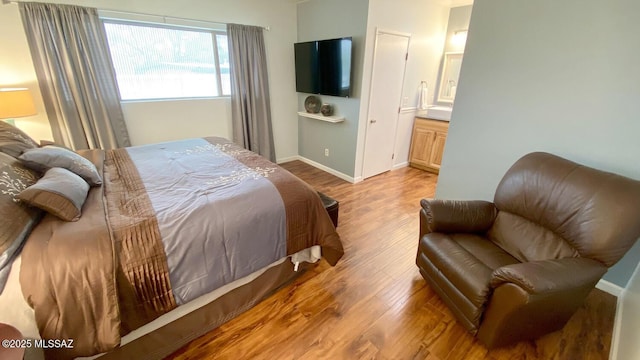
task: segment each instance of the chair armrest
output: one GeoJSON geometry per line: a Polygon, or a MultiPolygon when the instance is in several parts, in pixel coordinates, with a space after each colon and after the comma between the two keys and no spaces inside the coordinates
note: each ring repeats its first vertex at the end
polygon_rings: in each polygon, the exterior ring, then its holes
{"type": "Polygon", "coordinates": [[[505,283],[512,283],[519,286],[530,294],[538,294],[569,290],[574,288],[587,286],[591,287],[595,285],[606,272],[608,268],[601,263],[591,259],[583,258],[564,258],[561,259],[538,261],[507,265],[497,269],[493,272],[491,280],[491,285],[494,289],[505,283]]]}
{"type": "Polygon", "coordinates": [[[430,232],[453,233],[481,233],[485,232],[492,226],[497,214],[497,209],[493,203],[486,201],[471,201],[449,200],[422,199],[420,203],[422,207],[421,216],[420,237],[430,232]]]}

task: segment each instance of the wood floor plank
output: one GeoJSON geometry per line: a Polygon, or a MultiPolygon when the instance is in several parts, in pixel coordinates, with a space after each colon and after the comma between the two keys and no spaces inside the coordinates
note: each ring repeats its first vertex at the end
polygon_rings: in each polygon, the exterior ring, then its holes
{"type": "Polygon", "coordinates": [[[441,312],[425,305],[420,297],[427,296],[429,290],[425,287],[420,290],[401,307],[392,307],[364,331],[364,335],[380,350],[382,355],[389,358],[403,359],[408,358],[424,358],[429,352],[425,343],[431,333],[441,331],[438,325],[443,316],[441,312]]]}
{"type": "Polygon", "coordinates": [[[385,173],[354,185],[299,161],[293,161],[282,166],[314,187],[340,201],[338,231],[344,243],[345,255],[334,268],[323,262],[309,266],[301,276],[247,312],[188,344],[167,358],[172,359],[423,359],[431,360],[574,359],[608,360],[616,301],[614,297],[598,290],[592,292],[584,305],[563,330],[545,336],[535,341],[522,342],[505,348],[487,350],[457,322],[447,307],[421,277],[415,264],[418,239],[420,199],[434,197],[438,176],[409,167],[385,173]]]}
{"type": "Polygon", "coordinates": [[[415,269],[406,271],[405,278],[399,279],[387,288],[382,290],[376,294],[377,297],[385,301],[389,307],[403,307],[410,299],[417,297],[416,294],[419,291],[425,291],[419,297],[422,302],[426,302],[432,297],[437,296],[435,292],[430,288],[426,284],[420,275],[415,275],[415,269]]]}

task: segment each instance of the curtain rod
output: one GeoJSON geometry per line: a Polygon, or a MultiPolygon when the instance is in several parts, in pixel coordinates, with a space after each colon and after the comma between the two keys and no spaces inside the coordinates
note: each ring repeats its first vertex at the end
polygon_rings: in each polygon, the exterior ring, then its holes
{"type": "MultiPolygon", "coordinates": [[[[166,16],[162,15],[151,14],[138,12],[131,12],[118,10],[104,9],[97,9],[100,10],[127,15],[149,16],[153,16],[161,18],[166,22],[166,20],[189,21],[193,21],[221,25],[227,25],[227,23],[204,20],[193,19],[187,18],[166,16]]],[[[12,4],[18,4],[26,1],[8,0],[1,0],[3,5],[12,4]]],[[[257,26],[265,30],[270,32],[270,26],[257,26]]]]}

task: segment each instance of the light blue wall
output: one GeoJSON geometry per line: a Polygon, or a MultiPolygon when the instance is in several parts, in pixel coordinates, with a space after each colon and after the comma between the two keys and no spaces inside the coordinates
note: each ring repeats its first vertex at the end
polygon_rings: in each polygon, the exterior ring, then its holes
{"type": "MultiPolygon", "coordinates": [[[[334,124],[313,119],[299,117],[298,136],[298,145],[299,155],[329,167],[351,177],[354,176],[361,89],[363,62],[369,0],[312,0],[307,2],[299,3],[297,8],[298,42],[344,37],[353,37],[352,88],[352,98],[344,98],[318,95],[324,103],[330,103],[335,106],[336,114],[344,116],[346,120],[342,123],[334,124]],[[325,158],[324,153],[325,148],[329,149],[330,156],[325,158]]],[[[298,93],[298,109],[304,112],[304,100],[309,94],[298,93]]],[[[293,57],[293,45],[291,51],[293,57]]]]}
{"type": "MultiPolygon", "coordinates": [[[[532,151],[547,151],[593,167],[640,179],[640,65],[640,49],[638,45],[640,2],[627,0],[535,0],[475,0],[461,75],[437,190],[437,198],[466,199],[492,199],[497,184],[508,167],[521,156],[532,151]]],[[[636,244],[626,257],[606,275],[605,279],[624,287],[640,258],[640,244],[636,244]]]]}

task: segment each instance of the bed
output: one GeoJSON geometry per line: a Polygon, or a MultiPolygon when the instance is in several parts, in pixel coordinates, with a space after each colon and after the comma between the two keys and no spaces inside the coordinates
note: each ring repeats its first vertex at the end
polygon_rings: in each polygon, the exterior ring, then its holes
{"type": "Polygon", "coordinates": [[[73,339],[73,346],[45,349],[45,356],[58,359],[100,355],[104,358],[162,358],[193,339],[243,312],[294,277],[299,263],[316,261],[321,255],[334,266],[344,252],[341,241],[316,192],[306,184],[275,164],[222,138],[193,139],[112,150],[80,151],[81,159],[59,163],[71,151],[53,146],[38,147],[16,129],[8,129],[0,130],[0,173],[20,178],[20,182],[5,182],[5,204],[11,199],[15,220],[0,219],[6,244],[0,243],[3,284],[0,305],[15,307],[15,314],[0,314],[0,322],[13,322],[26,336],[58,340],[73,339]],[[57,185],[65,182],[68,200],[61,200],[57,185]],[[25,236],[20,245],[6,243],[9,232],[11,237],[25,236]],[[83,196],[84,183],[88,184],[83,203],[77,206],[83,196]],[[54,152],[43,160],[39,155],[54,152]],[[83,178],[73,177],[59,167],[83,178]]]}

